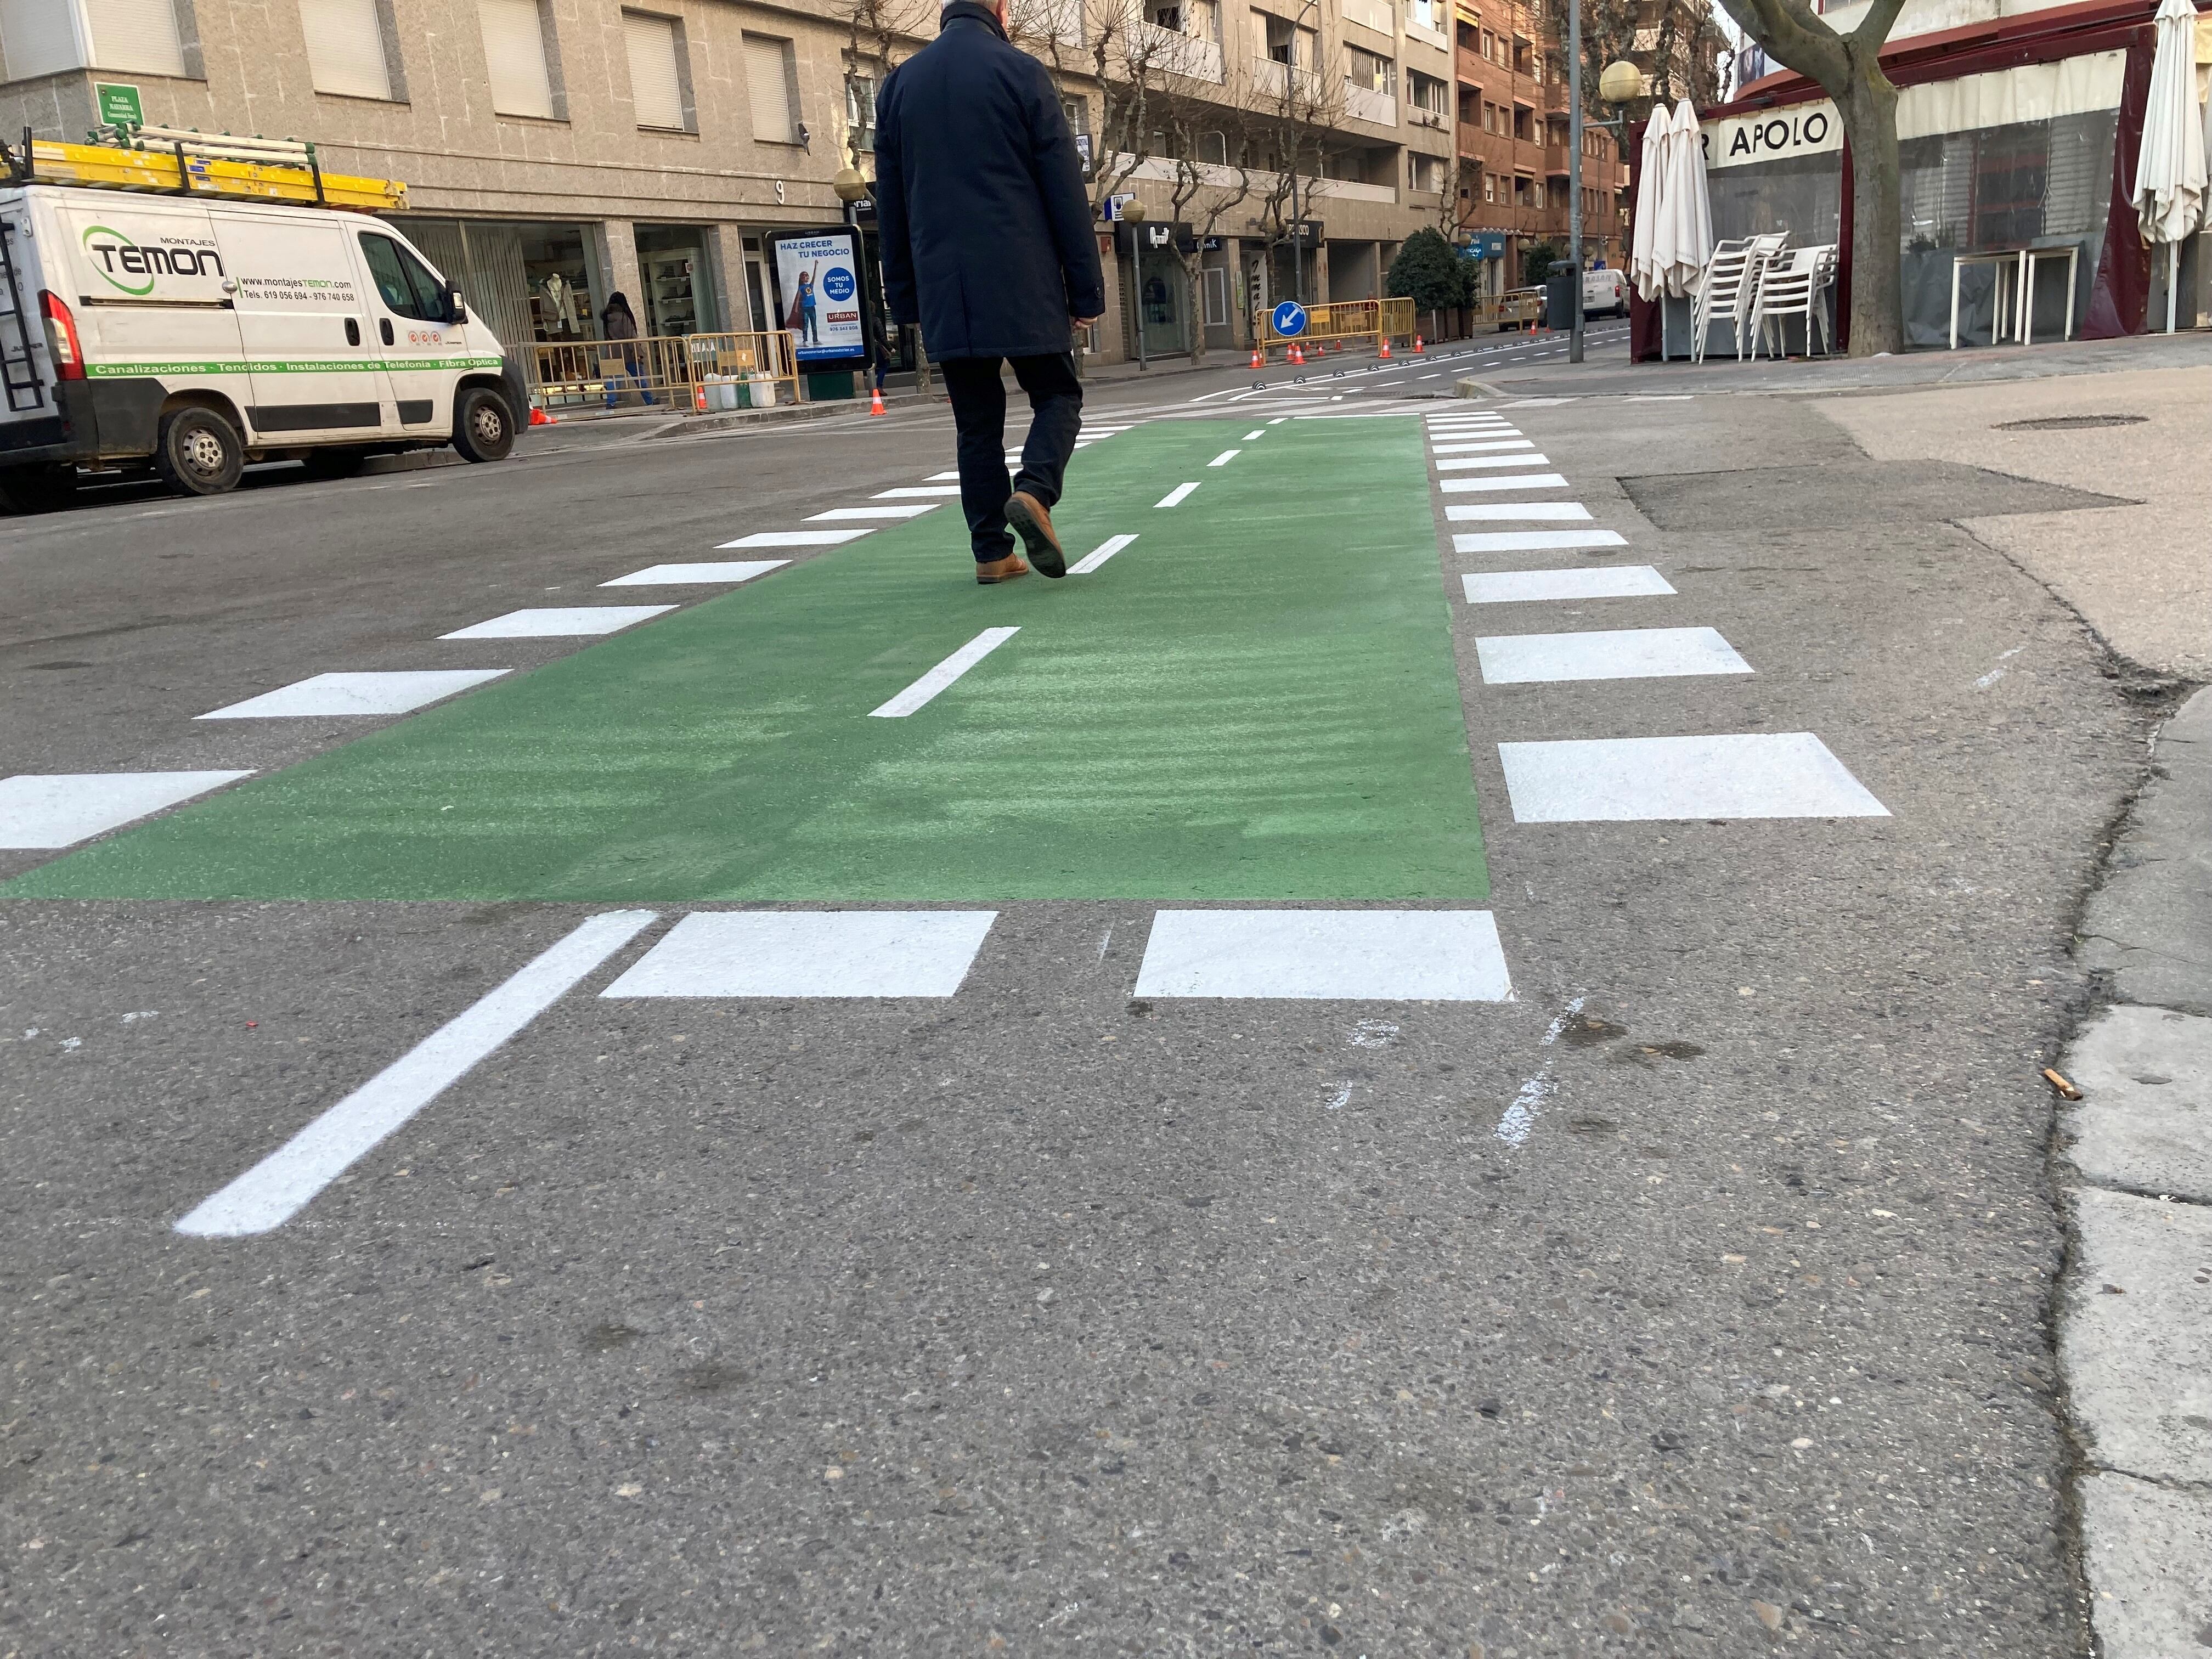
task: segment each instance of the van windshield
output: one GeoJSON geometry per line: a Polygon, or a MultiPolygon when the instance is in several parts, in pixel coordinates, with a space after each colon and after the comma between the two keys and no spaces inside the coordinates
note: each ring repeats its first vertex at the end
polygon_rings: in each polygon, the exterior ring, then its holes
{"type": "Polygon", "coordinates": [[[447,318],[447,301],[442,283],[422,262],[390,237],[364,232],[360,237],[362,247],[383,302],[395,315],[424,321],[444,321],[447,318]]]}

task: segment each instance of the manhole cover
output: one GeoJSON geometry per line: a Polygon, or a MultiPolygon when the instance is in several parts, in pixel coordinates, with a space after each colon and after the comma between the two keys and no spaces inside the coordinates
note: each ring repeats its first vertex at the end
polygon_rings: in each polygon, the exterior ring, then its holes
{"type": "Polygon", "coordinates": [[[2072,430],[2144,423],[2148,417],[2127,414],[2099,414],[2029,419],[2001,423],[1995,430],[2072,430]]]}

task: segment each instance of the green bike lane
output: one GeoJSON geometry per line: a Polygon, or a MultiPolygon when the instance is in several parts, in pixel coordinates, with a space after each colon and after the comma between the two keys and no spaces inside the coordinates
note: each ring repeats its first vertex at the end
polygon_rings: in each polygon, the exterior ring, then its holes
{"type": "MultiPolygon", "coordinates": [[[[970,580],[957,503],[883,530],[33,870],[0,889],[11,897],[628,902],[952,902],[1109,898],[1275,901],[1482,900],[1488,890],[1419,422],[1413,417],[1283,420],[1249,441],[1249,420],[1155,422],[1079,455],[1056,519],[1072,561],[1115,535],[1136,538],[1093,574],[983,589],[970,580]],[[868,714],[988,627],[1020,630],[925,707],[903,720],[868,714]],[[1154,504],[1187,482],[1199,486],[1174,507],[1154,504]]],[[[499,665],[480,641],[432,647],[450,666],[499,665]]]]}

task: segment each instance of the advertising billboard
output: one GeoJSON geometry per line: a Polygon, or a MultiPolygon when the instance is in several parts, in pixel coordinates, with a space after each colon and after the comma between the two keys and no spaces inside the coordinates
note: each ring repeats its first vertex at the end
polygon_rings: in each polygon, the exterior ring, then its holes
{"type": "Polygon", "coordinates": [[[817,231],[777,233],[769,237],[779,325],[794,335],[799,365],[808,371],[862,368],[868,360],[868,333],[864,316],[864,270],[858,233],[842,226],[817,231]]]}

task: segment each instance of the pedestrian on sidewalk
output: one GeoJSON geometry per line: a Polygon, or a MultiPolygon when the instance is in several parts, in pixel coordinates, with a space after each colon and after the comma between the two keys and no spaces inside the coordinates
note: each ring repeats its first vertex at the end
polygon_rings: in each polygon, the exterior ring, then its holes
{"type": "Polygon", "coordinates": [[[1004,582],[1029,572],[1008,532],[1019,534],[1035,568],[1051,578],[1066,574],[1066,562],[1050,518],[1079,428],[1082,393],[1071,348],[1073,330],[1095,321],[1104,307],[1103,276],[1078,151],[1054,85],[1042,64],[1008,43],[1006,0],[951,0],[942,7],[939,38],[890,74],[878,96],[875,198],[886,294],[895,322],[918,323],[929,355],[942,371],[955,416],[961,495],[981,584],[1004,582]],[[1018,475],[1010,485],[1004,456],[1006,402],[1000,366],[1008,362],[1033,410],[1018,475]]]}
{"type": "MultiPolygon", "coordinates": [[[[604,340],[620,343],[619,353],[626,372],[623,379],[635,384],[645,404],[655,404],[647,381],[641,376],[639,353],[633,343],[639,337],[639,327],[624,294],[618,290],[612,293],[599,316],[604,340]]],[[[613,377],[606,377],[605,405],[611,411],[617,407],[622,393],[613,377]]]]}

